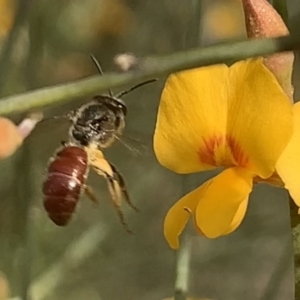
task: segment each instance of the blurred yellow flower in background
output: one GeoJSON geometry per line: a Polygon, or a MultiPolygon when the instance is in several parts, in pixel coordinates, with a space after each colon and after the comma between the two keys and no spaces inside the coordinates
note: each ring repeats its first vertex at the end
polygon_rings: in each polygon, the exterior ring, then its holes
{"type": "Polygon", "coordinates": [[[0,270],[0,300],[7,300],[10,294],[10,290],[8,281],[5,275],[0,270]]]}
{"type": "MultiPolygon", "coordinates": [[[[226,168],[222,172],[182,198],[168,211],[164,223],[164,234],[170,246],[174,249],[179,247],[178,239],[190,216],[193,216],[195,226],[198,232],[210,238],[215,238],[229,233],[235,230],[243,219],[247,208],[248,198],[253,186],[254,178],[266,179],[274,176],[277,161],[291,139],[293,131],[293,108],[289,99],[283,91],[273,74],[264,66],[261,58],[237,62],[229,68],[224,64],[198,68],[173,74],[167,79],[161,97],[154,136],[154,150],[157,158],[161,165],[177,173],[184,174],[208,170],[218,167],[226,168]]],[[[276,171],[282,173],[282,165],[287,159],[283,158],[283,162],[276,171]]]]}
{"type": "Polygon", "coordinates": [[[229,39],[241,37],[245,36],[244,22],[242,10],[240,1],[232,0],[224,0],[220,1],[206,1],[205,12],[203,15],[203,20],[202,20],[205,31],[209,38],[210,39],[229,39]]]}
{"type": "Polygon", "coordinates": [[[12,1],[6,0],[0,0],[0,17],[1,15],[0,24],[0,38],[2,38],[6,36],[10,30],[14,20],[14,7],[12,1]]]}
{"type": "Polygon", "coordinates": [[[95,9],[99,12],[95,21],[94,20],[95,25],[94,27],[97,32],[99,36],[121,36],[126,34],[135,24],[135,18],[134,14],[130,9],[124,0],[106,0],[98,2],[98,7],[95,9]]]}

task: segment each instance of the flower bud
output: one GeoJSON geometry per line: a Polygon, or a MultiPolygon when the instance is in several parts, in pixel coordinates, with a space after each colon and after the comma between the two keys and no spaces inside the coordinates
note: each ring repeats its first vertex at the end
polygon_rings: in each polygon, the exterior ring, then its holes
{"type": "MultiPolygon", "coordinates": [[[[248,38],[253,38],[276,37],[288,35],[289,32],[282,18],[267,0],[242,0],[244,11],[247,34],[248,38]]],[[[293,94],[294,90],[291,82],[294,57],[293,52],[283,52],[264,57],[264,63],[269,70],[274,74],[282,88],[291,100],[293,102],[293,94]]]]}
{"type": "Polygon", "coordinates": [[[21,135],[19,134],[18,129],[13,122],[12,122],[8,119],[4,118],[0,118],[0,159],[3,159],[13,154],[17,148],[21,145],[23,139],[21,135]]]}

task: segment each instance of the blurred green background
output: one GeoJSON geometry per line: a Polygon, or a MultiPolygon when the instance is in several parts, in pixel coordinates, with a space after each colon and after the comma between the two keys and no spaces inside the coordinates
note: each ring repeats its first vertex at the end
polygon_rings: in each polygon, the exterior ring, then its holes
{"type": "MultiPolygon", "coordinates": [[[[162,228],[163,219],[168,209],[179,197],[211,176],[211,173],[181,177],[162,168],[157,162],[152,152],[152,137],[159,98],[165,77],[157,82],[139,89],[124,98],[129,110],[124,136],[136,138],[141,141],[132,146],[148,150],[137,156],[118,141],[104,153],[115,164],[125,177],[132,200],[141,211],[138,215],[124,205],[125,218],[134,232],[133,236],[128,235],[122,228],[110,203],[105,181],[91,172],[89,182],[95,191],[100,203],[97,207],[83,196],[71,223],[67,227],[59,228],[50,221],[43,209],[41,188],[48,160],[62,140],[66,140],[68,124],[60,120],[51,120],[39,126],[14,156],[0,163],[0,272],[0,300],[7,299],[5,289],[9,287],[11,299],[54,300],[159,300],[172,296],[174,291],[176,253],[169,248],[163,237],[162,228]]],[[[105,71],[114,71],[113,59],[118,53],[131,52],[138,56],[164,54],[198,45],[207,45],[226,40],[237,40],[246,37],[240,0],[142,0],[30,0],[0,0],[0,45],[2,53],[0,60],[0,92],[3,97],[41,87],[62,83],[96,74],[96,69],[89,57],[91,52],[99,59],[105,71]],[[7,48],[8,41],[12,41],[11,47],[7,48]]],[[[229,236],[215,240],[210,240],[194,235],[193,229],[189,292],[190,296],[224,300],[266,300],[293,299],[293,285],[292,254],[287,202],[283,201],[284,191],[259,184],[253,192],[246,218],[238,230],[229,236]]],[[[298,30],[300,23],[300,0],[288,0],[290,30],[298,30]]],[[[60,115],[85,103],[91,99],[78,99],[69,105],[45,109],[46,117],[60,115]]],[[[299,60],[296,54],[294,77],[296,99],[300,98],[300,83],[299,60]]],[[[17,123],[24,116],[11,116],[17,123]]]]}

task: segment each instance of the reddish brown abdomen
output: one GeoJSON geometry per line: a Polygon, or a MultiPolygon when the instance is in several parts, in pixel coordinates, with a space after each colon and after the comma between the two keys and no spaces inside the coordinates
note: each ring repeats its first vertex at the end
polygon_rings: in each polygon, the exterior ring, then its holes
{"type": "Polygon", "coordinates": [[[43,185],[44,207],[52,221],[59,226],[64,226],[69,222],[78,202],[82,187],[85,181],[85,176],[87,171],[88,163],[87,153],[83,149],[72,146],[68,146],[57,152],[53,161],[49,164],[48,169],[47,177],[43,185]]]}

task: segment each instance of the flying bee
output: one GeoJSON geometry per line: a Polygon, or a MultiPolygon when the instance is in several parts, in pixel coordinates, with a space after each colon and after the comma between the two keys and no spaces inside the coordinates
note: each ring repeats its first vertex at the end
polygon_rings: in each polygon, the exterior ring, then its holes
{"type": "MultiPolygon", "coordinates": [[[[110,146],[119,135],[121,135],[125,125],[125,119],[127,112],[127,108],[125,102],[119,98],[143,85],[156,81],[156,79],[152,79],[139,84],[127,90],[121,92],[114,97],[110,90],[108,95],[96,95],[92,100],[75,111],[68,115],[71,122],[69,130],[69,142],[62,142],[62,146],[56,152],[54,156],[50,159],[47,170],[47,175],[43,184],[44,207],[47,212],[50,219],[58,226],[64,226],[68,224],[76,208],[79,199],[83,191],[91,201],[98,202],[91,189],[86,183],[90,167],[99,175],[104,177],[107,182],[111,201],[117,213],[122,224],[128,232],[131,232],[128,228],[120,208],[122,197],[126,203],[136,211],[139,211],[132,203],[128,194],[124,178],[113,164],[106,160],[102,150],[110,146]]],[[[92,57],[101,75],[102,71],[96,59],[92,57]]]]}
{"type": "MultiPolygon", "coordinates": [[[[72,114],[69,116],[71,120],[71,125],[69,131],[70,141],[85,146],[92,144],[96,144],[98,149],[104,149],[110,146],[118,136],[122,135],[123,130],[125,127],[125,118],[127,114],[127,108],[125,103],[121,98],[121,97],[146,84],[156,81],[156,79],[151,79],[136,85],[127,90],[122,91],[114,96],[109,89],[109,95],[100,95],[94,96],[92,101],[82,106],[72,114]]],[[[97,60],[92,56],[91,56],[100,74],[103,74],[101,67],[97,60]]]]}
{"type": "Polygon", "coordinates": [[[131,202],[125,186],[125,182],[122,176],[115,167],[104,158],[102,151],[96,148],[79,146],[64,142],[62,147],[58,149],[53,158],[50,160],[47,171],[47,176],[43,185],[44,203],[44,207],[52,221],[59,226],[64,226],[68,224],[76,208],[76,206],[83,191],[91,201],[98,203],[90,187],[85,183],[89,172],[90,166],[95,170],[97,174],[103,176],[107,181],[110,194],[110,198],[119,216],[121,222],[127,231],[131,233],[126,224],[123,215],[120,209],[122,192],[126,202],[135,210],[139,211],[131,202]]]}

